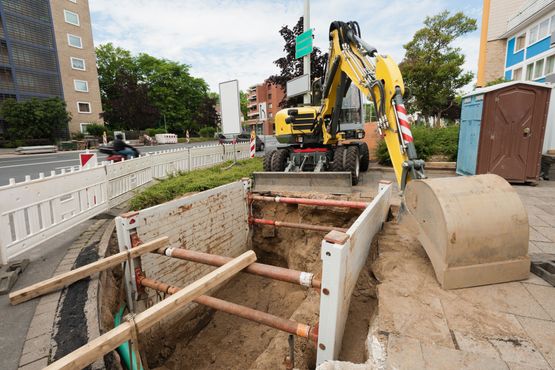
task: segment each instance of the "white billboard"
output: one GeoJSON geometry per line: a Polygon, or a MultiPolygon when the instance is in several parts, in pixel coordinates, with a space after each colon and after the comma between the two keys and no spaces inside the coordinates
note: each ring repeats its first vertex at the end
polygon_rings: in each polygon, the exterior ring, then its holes
{"type": "Polygon", "coordinates": [[[291,80],[287,81],[286,87],[287,97],[292,97],[304,94],[310,91],[310,79],[308,74],[305,74],[291,80]]]}
{"type": "Polygon", "coordinates": [[[267,104],[266,102],[262,102],[260,103],[259,104],[259,121],[265,121],[267,118],[268,117],[267,112],[267,104]]]}
{"type": "Polygon", "coordinates": [[[239,87],[238,80],[232,80],[230,81],[219,83],[219,89],[221,113],[222,131],[223,134],[237,134],[241,133],[241,121],[240,98],[239,87]]]}

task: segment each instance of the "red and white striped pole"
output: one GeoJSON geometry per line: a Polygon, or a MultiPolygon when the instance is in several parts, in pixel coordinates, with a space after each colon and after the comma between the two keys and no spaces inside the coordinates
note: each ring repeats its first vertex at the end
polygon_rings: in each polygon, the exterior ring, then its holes
{"type": "Polygon", "coordinates": [[[401,133],[402,138],[406,143],[410,143],[414,141],[408,120],[406,108],[405,108],[404,104],[396,104],[395,107],[399,125],[399,129],[401,133]]]}
{"type": "Polygon", "coordinates": [[[254,158],[255,157],[256,147],[256,134],[254,128],[251,132],[250,143],[250,158],[254,158]]]}

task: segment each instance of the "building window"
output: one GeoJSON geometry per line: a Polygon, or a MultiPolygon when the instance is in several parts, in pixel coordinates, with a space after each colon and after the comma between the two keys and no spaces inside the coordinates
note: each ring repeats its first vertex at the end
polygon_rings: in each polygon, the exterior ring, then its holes
{"type": "Polygon", "coordinates": [[[272,97],[272,94],[270,93],[268,93],[268,99],[269,101],[272,97]]]}
{"type": "Polygon", "coordinates": [[[272,109],[272,103],[269,103],[268,105],[268,109],[272,109]]]}
{"type": "Polygon", "coordinates": [[[71,57],[71,65],[73,69],[78,70],[84,71],[86,70],[85,61],[84,59],[73,57],[71,57]]]}
{"type": "Polygon", "coordinates": [[[524,33],[516,38],[515,47],[514,53],[515,53],[523,49],[524,49],[526,36],[524,33]]]}
{"type": "Polygon", "coordinates": [[[68,0],[73,3],[77,3],[77,0],[68,0]]]}
{"type": "Polygon", "coordinates": [[[527,64],[526,76],[526,80],[532,80],[533,78],[533,74],[534,64],[532,63],[528,65],[527,64]]]}
{"type": "Polygon", "coordinates": [[[540,40],[544,38],[548,35],[549,27],[549,23],[550,19],[547,19],[540,23],[539,28],[539,37],[538,39],[540,40]]]}
{"type": "Polygon", "coordinates": [[[273,118],[273,114],[271,111],[268,115],[269,118],[273,118]]]}
{"type": "Polygon", "coordinates": [[[555,30],[555,15],[551,17],[550,29],[550,33],[553,33],[555,30]]]}
{"type": "Polygon", "coordinates": [[[80,123],[80,132],[84,134],[87,134],[87,129],[86,127],[92,123],[80,123]]]}
{"type": "Polygon", "coordinates": [[[537,25],[530,29],[529,42],[529,44],[532,44],[538,41],[538,39],[539,25],[537,25]]]}
{"type": "Polygon", "coordinates": [[[78,14],[64,9],[64,16],[65,22],[73,25],[78,26],[80,25],[79,19],[79,15],[78,14]]]}
{"type": "Polygon", "coordinates": [[[537,79],[543,76],[544,60],[545,59],[540,59],[535,62],[534,73],[534,79],[537,79]]]}
{"type": "Polygon", "coordinates": [[[78,110],[79,113],[91,113],[91,107],[90,103],[86,102],[77,102],[78,110]]]}
{"type": "Polygon", "coordinates": [[[513,80],[517,81],[522,79],[522,68],[518,68],[513,71],[513,76],[512,80],[513,80]]]}
{"type": "Polygon", "coordinates": [[[555,55],[553,55],[546,58],[545,75],[547,75],[552,74],[555,70],[555,55]]]}
{"type": "Polygon", "coordinates": [[[78,48],[83,48],[82,44],[82,40],[81,37],[70,34],[67,35],[68,39],[68,44],[73,47],[78,48]]]}
{"type": "Polygon", "coordinates": [[[88,86],[88,82],[83,80],[74,80],[74,87],[76,91],[81,92],[88,92],[89,90],[88,86]]]}

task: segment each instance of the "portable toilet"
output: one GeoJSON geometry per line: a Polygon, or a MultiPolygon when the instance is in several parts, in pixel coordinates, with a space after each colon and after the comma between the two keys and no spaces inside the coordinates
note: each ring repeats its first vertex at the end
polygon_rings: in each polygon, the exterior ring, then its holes
{"type": "Polygon", "coordinates": [[[456,173],[462,175],[470,175],[490,173],[497,174],[511,182],[535,182],[539,180],[541,154],[551,91],[551,86],[544,83],[514,81],[475,90],[463,97],[456,173]]]}

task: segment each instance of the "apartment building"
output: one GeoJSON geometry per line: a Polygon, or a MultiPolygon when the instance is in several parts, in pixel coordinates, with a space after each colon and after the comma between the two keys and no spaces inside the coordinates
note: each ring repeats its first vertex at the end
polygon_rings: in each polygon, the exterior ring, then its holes
{"type": "Polygon", "coordinates": [[[484,0],[484,9],[482,23],[482,32],[478,76],[478,86],[484,86],[487,82],[503,77],[507,80],[523,80],[539,82],[555,82],[555,0],[484,0]]]}
{"type": "Polygon", "coordinates": [[[64,136],[71,132],[83,132],[89,122],[103,123],[99,115],[102,111],[88,0],[0,0],[0,103],[10,97],[20,101],[36,98],[60,97],[65,100],[72,119],[64,136]]]}
{"type": "Polygon", "coordinates": [[[249,130],[254,127],[257,134],[262,135],[272,135],[275,131],[274,119],[277,112],[281,109],[279,105],[285,96],[285,92],[280,86],[272,84],[268,82],[264,82],[264,83],[252,86],[248,89],[247,94],[248,103],[247,104],[247,119],[246,123],[250,126],[249,130]]]}

